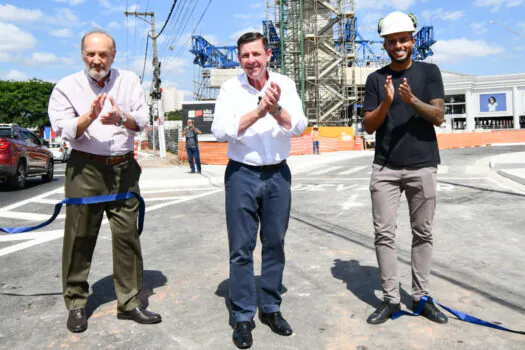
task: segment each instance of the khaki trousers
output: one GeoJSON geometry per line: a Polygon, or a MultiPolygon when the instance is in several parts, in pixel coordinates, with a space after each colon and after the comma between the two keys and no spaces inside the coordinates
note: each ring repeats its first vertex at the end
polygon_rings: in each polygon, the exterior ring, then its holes
{"type": "Polygon", "coordinates": [[[395,168],[373,164],[373,168],[370,185],[375,236],[375,246],[385,300],[395,303],[400,303],[399,281],[395,240],[395,236],[397,212],[401,195],[404,190],[408,202],[412,235],[411,263],[412,269],[412,298],[417,301],[423,296],[429,294],[428,288],[429,284],[428,280],[433,249],[432,226],[436,204],[436,181],[437,167],[409,168],[395,168]]]}
{"type": "MultiPolygon", "coordinates": [[[[108,218],[112,234],[113,276],[119,311],[127,311],[139,306],[140,302],[136,297],[142,288],[143,278],[143,263],[137,225],[139,202],[136,197],[128,200],[86,205],[67,205],[66,211],[65,232],[63,244],[62,276],[63,284],[63,295],[66,306],[69,310],[84,308],[87,303],[89,292],[89,285],[87,281],[96,242],[104,212],[108,218]]],[[[140,167],[133,158],[121,164],[109,165],[83,157],[73,151],[66,167],[65,188],[65,197],[84,197],[127,192],[140,192],[139,187],[140,167]]]]}

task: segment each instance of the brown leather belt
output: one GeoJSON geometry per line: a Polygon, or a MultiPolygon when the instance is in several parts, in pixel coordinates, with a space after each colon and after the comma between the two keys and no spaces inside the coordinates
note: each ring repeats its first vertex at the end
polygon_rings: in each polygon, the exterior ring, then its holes
{"type": "Polygon", "coordinates": [[[82,157],[88,159],[101,163],[108,165],[113,165],[120,164],[126,162],[134,157],[133,150],[123,155],[107,156],[93,154],[77,150],[72,150],[72,154],[74,154],[82,157]]]}

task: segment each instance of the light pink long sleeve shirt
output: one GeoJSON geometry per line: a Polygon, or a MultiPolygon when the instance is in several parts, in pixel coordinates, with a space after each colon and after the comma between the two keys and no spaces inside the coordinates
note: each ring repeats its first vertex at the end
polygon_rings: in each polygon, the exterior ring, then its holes
{"type": "Polygon", "coordinates": [[[142,86],[138,77],[135,73],[123,70],[111,69],[110,76],[102,88],[83,71],[68,76],[57,83],[51,95],[48,110],[49,117],[53,128],[62,139],[70,142],[73,149],[85,152],[104,156],[125,154],[133,150],[134,137],[136,132],[123,126],[107,125],[102,124],[99,119],[95,120],[80,137],[76,138],[78,117],[89,111],[97,95],[104,93],[108,94],[101,116],[105,114],[112,109],[109,96],[113,97],[122,112],[129,113],[134,119],[140,130],[144,129],[150,120],[142,86]]]}

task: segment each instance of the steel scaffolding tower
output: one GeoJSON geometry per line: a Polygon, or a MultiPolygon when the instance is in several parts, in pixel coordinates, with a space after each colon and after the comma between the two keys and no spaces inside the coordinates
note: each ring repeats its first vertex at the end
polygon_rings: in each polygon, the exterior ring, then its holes
{"type": "Polygon", "coordinates": [[[306,114],[310,122],[325,125],[348,125],[352,118],[352,111],[356,100],[357,88],[354,79],[355,43],[354,0],[267,0],[267,21],[272,21],[279,30],[281,62],[280,67],[282,73],[291,77],[296,83],[302,99],[306,114]]]}

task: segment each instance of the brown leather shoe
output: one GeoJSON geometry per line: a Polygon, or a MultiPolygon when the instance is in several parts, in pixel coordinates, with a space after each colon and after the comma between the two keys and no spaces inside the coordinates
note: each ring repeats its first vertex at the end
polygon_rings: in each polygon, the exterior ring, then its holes
{"type": "Polygon", "coordinates": [[[72,310],[69,310],[69,316],[67,322],[67,327],[69,331],[76,333],[83,332],[87,329],[88,325],[86,312],[84,308],[80,309],[72,310]]]}
{"type": "Polygon", "coordinates": [[[137,307],[131,310],[117,313],[117,318],[123,320],[132,320],[140,324],[153,324],[160,323],[162,320],[160,314],[154,313],[150,311],[146,310],[146,308],[141,306],[142,307],[137,307]]]}

